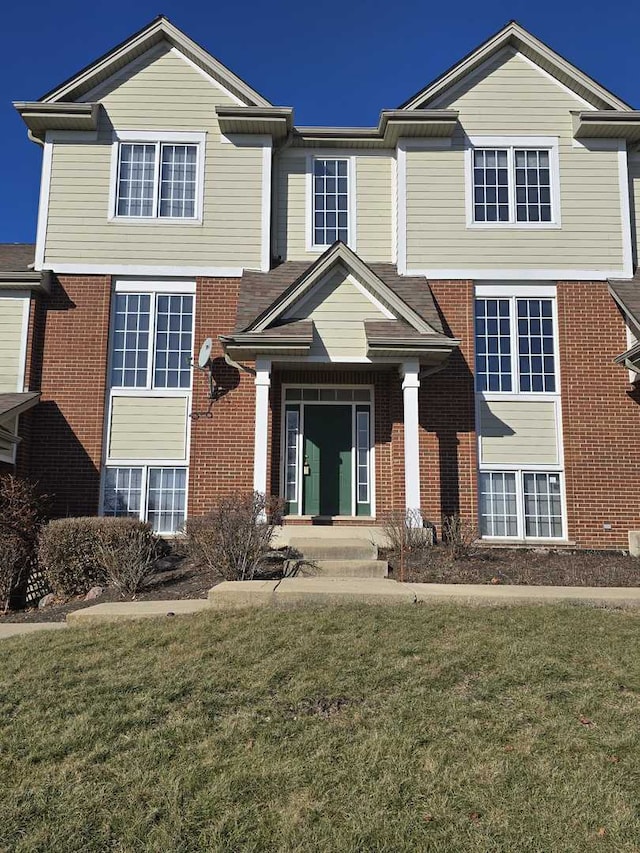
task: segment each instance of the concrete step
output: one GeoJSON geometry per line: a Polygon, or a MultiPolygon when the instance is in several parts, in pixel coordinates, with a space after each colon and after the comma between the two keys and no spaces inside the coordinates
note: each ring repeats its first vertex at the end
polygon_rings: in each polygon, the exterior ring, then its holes
{"type": "Polygon", "coordinates": [[[105,622],[117,622],[143,618],[168,617],[196,613],[208,608],[208,599],[182,599],[180,600],[158,600],[127,602],[115,602],[103,603],[69,613],[66,618],[67,623],[74,625],[81,624],[97,624],[105,622]]]}
{"type": "Polygon", "coordinates": [[[313,604],[317,605],[353,603],[380,604],[414,604],[416,599],[415,593],[409,589],[407,584],[401,584],[387,579],[369,578],[352,578],[319,577],[315,578],[294,578],[276,581],[223,582],[209,591],[209,605],[216,610],[257,606],[287,607],[303,604],[313,604]]]}
{"type": "Polygon", "coordinates": [[[290,538],[290,547],[302,553],[305,559],[313,561],[358,560],[377,560],[378,552],[377,546],[367,539],[349,538],[338,538],[334,539],[299,537],[290,538]]]}
{"type": "Polygon", "coordinates": [[[297,577],[336,577],[359,578],[386,578],[388,574],[388,565],[387,561],[371,559],[333,559],[329,560],[315,560],[313,566],[305,567],[297,577]]]}

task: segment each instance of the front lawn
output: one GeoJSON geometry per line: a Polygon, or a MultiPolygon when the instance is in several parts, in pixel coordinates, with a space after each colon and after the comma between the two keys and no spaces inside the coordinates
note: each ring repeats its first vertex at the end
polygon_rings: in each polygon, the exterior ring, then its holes
{"type": "Polygon", "coordinates": [[[439,605],[415,607],[353,607],[211,614],[157,622],[78,629],[4,641],[0,646],[0,771],[1,788],[0,849],[4,851],[179,853],[190,851],[310,851],[440,851],[444,853],[614,851],[638,851],[640,775],[640,620],[634,612],[574,607],[479,608],[439,605]]]}

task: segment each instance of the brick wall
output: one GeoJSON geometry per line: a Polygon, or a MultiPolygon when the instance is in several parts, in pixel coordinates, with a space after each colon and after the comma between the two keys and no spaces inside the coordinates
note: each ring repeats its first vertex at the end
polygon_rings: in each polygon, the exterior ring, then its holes
{"type": "Polygon", "coordinates": [[[103,276],[61,276],[54,281],[51,296],[32,299],[27,361],[27,379],[30,390],[41,390],[41,403],[25,417],[24,442],[20,449],[19,471],[37,480],[44,492],[52,497],[52,512],[57,516],[95,514],[98,509],[100,472],[102,449],[110,303],[110,278],[103,276]]]}
{"type": "Polygon", "coordinates": [[[627,530],[640,528],[640,453],[637,448],[640,435],[640,391],[629,384],[627,372],[612,360],[628,347],[623,319],[604,282],[559,282],[557,291],[558,309],[563,428],[569,537],[581,547],[628,547],[627,530]],[[603,524],[611,524],[611,530],[603,530],[603,524]]]}
{"type": "MultiPolygon", "coordinates": [[[[250,491],[253,486],[255,387],[253,377],[226,364],[218,339],[219,335],[230,333],[235,326],[239,279],[198,278],[196,293],[195,340],[197,352],[204,338],[211,337],[214,343],[213,370],[216,383],[224,389],[224,394],[211,407],[212,418],[191,419],[190,475],[188,510],[190,516],[205,513],[214,498],[234,493],[250,491]]],[[[208,384],[206,374],[194,370],[193,397],[193,411],[206,411],[208,384]]]]}
{"type": "Polygon", "coordinates": [[[470,524],[477,524],[477,452],[473,371],[474,355],[474,290],[472,281],[430,281],[430,286],[440,311],[445,333],[461,341],[460,348],[451,355],[445,369],[422,380],[420,392],[420,420],[421,486],[423,515],[439,527],[443,516],[459,514],[470,524]]]}

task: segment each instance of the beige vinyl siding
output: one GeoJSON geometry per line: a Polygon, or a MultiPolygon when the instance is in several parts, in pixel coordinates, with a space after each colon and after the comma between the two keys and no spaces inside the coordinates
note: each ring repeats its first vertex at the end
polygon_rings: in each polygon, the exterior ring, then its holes
{"type": "Polygon", "coordinates": [[[507,464],[511,465],[534,464],[558,464],[558,440],[556,426],[555,402],[534,400],[500,401],[485,401],[482,397],[479,401],[479,420],[481,464],[507,464]]]}
{"type": "Polygon", "coordinates": [[[629,163],[630,186],[631,198],[630,210],[632,223],[632,236],[634,251],[634,267],[640,266],[640,250],[639,246],[640,226],[640,152],[635,152],[629,155],[628,163],[629,163]]]}
{"type": "Polygon", "coordinates": [[[344,271],[338,271],[319,284],[299,309],[294,304],[285,315],[291,319],[313,319],[315,329],[313,343],[310,352],[310,356],[351,357],[364,357],[366,353],[366,340],[363,322],[367,319],[382,319],[385,315],[356,286],[344,271]]]}
{"type": "Polygon", "coordinates": [[[256,144],[238,146],[221,141],[215,106],[236,103],[176,54],[165,52],[134,73],[101,99],[104,110],[97,142],[54,143],[53,150],[45,263],[125,264],[183,266],[239,266],[260,269],[262,230],[262,148],[256,144]],[[203,224],[152,223],[108,221],[111,172],[112,128],[122,131],[181,131],[206,132],[203,224]]]}
{"type": "Polygon", "coordinates": [[[112,410],[109,443],[109,455],[111,459],[135,460],[158,459],[183,460],[186,456],[187,399],[183,397],[152,397],[114,396],[112,402],[112,410]]]}
{"type": "Polygon", "coordinates": [[[9,392],[22,391],[24,386],[24,377],[20,374],[27,342],[23,338],[23,326],[25,314],[29,307],[29,300],[28,296],[6,297],[0,294],[0,392],[9,392]]]}
{"type": "Polygon", "coordinates": [[[4,421],[0,424],[0,458],[4,458],[4,460],[14,460],[15,444],[6,437],[6,431],[15,435],[17,432],[17,417],[10,420],[4,421]]]}
{"type": "MultiPolygon", "coordinates": [[[[393,258],[393,171],[395,167],[394,158],[387,153],[355,155],[356,189],[356,251],[366,261],[392,262],[393,258]]],[[[309,151],[302,149],[290,149],[276,157],[277,189],[276,253],[284,260],[314,260],[319,254],[318,250],[310,252],[306,250],[307,216],[312,214],[307,209],[306,173],[309,151]]]]}
{"type": "Polygon", "coordinates": [[[465,191],[471,192],[471,187],[466,187],[464,137],[461,132],[454,138],[452,148],[445,150],[408,150],[407,156],[407,269],[509,269],[526,267],[540,269],[620,270],[623,250],[618,161],[617,151],[593,151],[573,147],[571,110],[585,110],[585,105],[534,68],[519,55],[509,55],[493,62],[481,78],[472,80],[465,90],[453,94],[450,101],[438,102],[438,107],[459,109],[461,125],[466,136],[556,136],[559,141],[561,228],[540,229],[514,228],[467,228],[465,191]]]}

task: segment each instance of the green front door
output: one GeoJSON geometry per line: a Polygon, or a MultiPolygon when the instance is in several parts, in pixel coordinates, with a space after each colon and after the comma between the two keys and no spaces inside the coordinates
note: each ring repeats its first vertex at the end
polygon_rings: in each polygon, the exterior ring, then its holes
{"type": "Polygon", "coordinates": [[[337,405],[308,405],[304,405],[304,455],[303,478],[303,514],[314,516],[352,515],[352,407],[337,405]]]}

